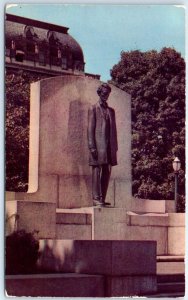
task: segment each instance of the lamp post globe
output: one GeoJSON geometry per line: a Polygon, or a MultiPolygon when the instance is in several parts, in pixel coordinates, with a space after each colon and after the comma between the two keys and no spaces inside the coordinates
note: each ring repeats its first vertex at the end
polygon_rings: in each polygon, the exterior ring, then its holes
{"type": "Polygon", "coordinates": [[[178,157],[175,157],[175,158],[172,163],[172,164],[174,171],[174,172],[178,172],[179,171],[181,167],[181,163],[178,157]]]}

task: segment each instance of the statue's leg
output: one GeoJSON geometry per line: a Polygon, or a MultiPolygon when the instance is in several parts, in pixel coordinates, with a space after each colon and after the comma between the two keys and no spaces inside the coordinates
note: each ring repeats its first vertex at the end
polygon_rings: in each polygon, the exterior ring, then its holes
{"type": "Polygon", "coordinates": [[[107,164],[103,164],[105,165],[102,165],[101,176],[101,183],[102,197],[102,201],[105,202],[105,200],[107,192],[109,182],[111,173],[111,165],[107,164]]]}
{"type": "Polygon", "coordinates": [[[100,202],[101,196],[102,195],[101,190],[101,166],[93,166],[92,169],[92,190],[93,200],[97,202],[100,202]]]}

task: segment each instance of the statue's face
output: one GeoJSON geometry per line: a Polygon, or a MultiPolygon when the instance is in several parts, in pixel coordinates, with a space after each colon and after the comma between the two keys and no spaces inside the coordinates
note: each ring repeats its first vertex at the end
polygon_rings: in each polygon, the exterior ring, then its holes
{"type": "Polygon", "coordinates": [[[100,99],[105,102],[106,102],[109,96],[110,92],[108,88],[104,87],[102,87],[100,94],[100,99]]]}

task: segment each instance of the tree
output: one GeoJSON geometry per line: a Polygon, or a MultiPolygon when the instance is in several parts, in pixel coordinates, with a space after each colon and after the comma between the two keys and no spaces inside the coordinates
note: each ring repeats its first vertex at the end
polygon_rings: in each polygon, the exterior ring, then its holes
{"type": "Polygon", "coordinates": [[[121,59],[111,70],[111,83],[132,95],[132,173],[133,179],[132,190],[135,197],[155,199],[173,199],[174,195],[174,176],[172,168],[172,160],[176,155],[180,158],[182,165],[181,171],[179,174],[179,210],[184,211],[185,193],[185,64],[184,60],[178,52],[171,48],[163,48],[160,52],[154,51],[141,52],[139,50],[127,52],[121,52],[121,59]]]}
{"type": "Polygon", "coordinates": [[[29,114],[30,100],[29,102],[30,94],[30,83],[50,76],[45,75],[39,75],[36,73],[21,70],[17,72],[15,71],[7,71],[6,76],[6,124],[6,147],[6,190],[11,191],[18,191],[22,192],[27,191],[28,185],[28,175],[29,153],[29,114]]]}

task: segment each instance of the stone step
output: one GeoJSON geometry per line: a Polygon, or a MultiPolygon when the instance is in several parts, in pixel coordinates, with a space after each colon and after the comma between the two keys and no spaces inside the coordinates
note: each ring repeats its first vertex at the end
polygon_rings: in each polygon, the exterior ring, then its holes
{"type": "Polygon", "coordinates": [[[81,240],[91,240],[92,238],[92,220],[93,208],[91,207],[84,207],[86,208],[68,209],[56,209],[56,239],[62,239],[81,240]]]}
{"type": "MultiPolygon", "coordinates": [[[[107,224],[110,228],[111,226],[115,227],[115,224],[119,224],[126,229],[126,211],[125,209],[106,207],[107,208],[89,207],[83,207],[85,208],[67,209],[56,209],[56,239],[65,239],[82,240],[86,240],[99,239],[101,238],[95,238],[93,231],[97,224],[103,223],[107,224]]],[[[117,230],[115,233],[116,238],[111,238],[111,234],[108,238],[108,233],[104,233],[105,237],[101,239],[119,239],[117,230]]]]}
{"type": "Polygon", "coordinates": [[[158,283],[157,285],[157,289],[159,293],[163,293],[180,292],[185,292],[185,283],[183,282],[167,282],[163,283],[158,283]]]}
{"type": "Polygon", "coordinates": [[[6,291],[9,296],[15,296],[19,297],[23,296],[42,297],[104,297],[104,277],[101,275],[75,274],[34,274],[32,275],[22,275],[6,276],[6,291]]]}
{"type": "Polygon", "coordinates": [[[156,261],[157,259],[157,271],[158,279],[162,281],[159,282],[171,282],[179,281],[180,278],[182,278],[180,281],[183,279],[185,272],[185,267],[184,256],[182,255],[158,255],[156,261]]]}
{"type": "Polygon", "coordinates": [[[15,296],[19,297],[23,296],[42,297],[113,297],[117,297],[141,295],[145,295],[157,292],[156,277],[154,276],[113,276],[99,275],[77,274],[45,274],[20,275],[6,276],[5,280],[6,284],[6,291],[8,296],[15,296]]]}
{"type": "Polygon", "coordinates": [[[180,274],[185,274],[185,263],[183,262],[178,262],[174,261],[176,262],[157,262],[157,274],[159,275],[163,275],[180,274]]]}
{"type": "Polygon", "coordinates": [[[102,222],[115,223],[127,223],[127,212],[125,208],[115,208],[108,206],[104,208],[96,207],[88,207],[72,209],[59,209],[61,208],[56,209],[56,214],[57,222],[55,223],[63,223],[67,224],[68,223],[70,224],[71,220],[80,224],[84,224],[82,223],[85,222],[88,224],[91,224],[93,220],[102,222]],[[96,218],[97,216],[97,220],[95,220],[96,218]]]}
{"type": "Polygon", "coordinates": [[[92,221],[92,214],[82,213],[74,213],[68,212],[70,213],[62,212],[56,212],[56,224],[64,224],[81,225],[91,225],[92,221]]]}
{"type": "Polygon", "coordinates": [[[127,214],[127,225],[134,226],[149,226],[168,227],[185,227],[185,214],[183,213],[137,213],[130,211],[128,211],[127,214]]]}
{"type": "Polygon", "coordinates": [[[95,208],[91,207],[84,207],[82,208],[76,208],[68,209],[60,208],[56,208],[56,213],[58,214],[59,212],[59,214],[63,213],[70,214],[85,214],[89,215],[93,214],[93,209],[95,208]]]}
{"type": "Polygon", "coordinates": [[[180,297],[184,297],[185,293],[183,292],[168,292],[166,293],[159,293],[155,294],[147,295],[147,298],[153,298],[151,299],[156,298],[166,298],[164,299],[169,298],[174,298],[172,299],[180,297]]]}
{"type": "Polygon", "coordinates": [[[184,262],[184,256],[182,255],[158,255],[157,258],[157,262],[184,262]]]}
{"type": "Polygon", "coordinates": [[[157,282],[160,283],[179,282],[185,282],[185,275],[183,274],[169,274],[165,275],[157,275],[157,282]]]}

